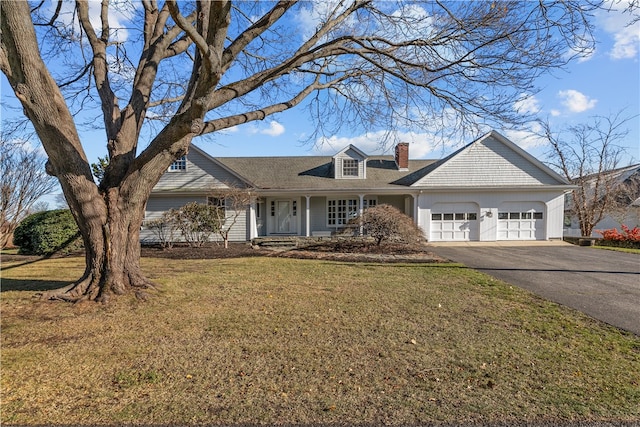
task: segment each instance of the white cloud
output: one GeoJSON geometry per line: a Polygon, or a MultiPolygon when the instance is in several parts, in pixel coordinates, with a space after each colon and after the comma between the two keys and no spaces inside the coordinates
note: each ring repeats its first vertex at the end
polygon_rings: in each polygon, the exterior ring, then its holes
{"type": "Polygon", "coordinates": [[[265,129],[259,129],[255,128],[249,131],[252,133],[258,133],[275,137],[280,135],[285,132],[285,127],[281,124],[274,120],[269,123],[269,127],[265,129]]]}
{"type": "Polygon", "coordinates": [[[405,142],[409,143],[410,158],[414,159],[427,158],[436,158],[440,157],[444,148],[448,151],[457,144],[451,141],[443,141],[442,137],[427,133],[407,132],[388,132],[383,130],[381,131],[371,132],[351,137],[342,137],[334,136],[327,138],[321,138],[316,141],[314,154],[323,155],[332,155],[351,144],[357,147],[368,155],[390,154],[395,145],[387,141],[405,142]]]}
{"type": "Polygon", "coordinates": [[[622,13],[629,5],[629,0],[609,0],[604,4],[608,11],[600,11],[597,15],[598,20],[603,30],[613,36],[614,43],[609,55],[613,60],[637,58],[640,47],[640,21],[634,23],[629,25],[632,18],[631,13],[622,13]]]}
{"type": "Polygon", "coordinates": [[[524,93],[519,96],[518,100],[514,104],[514,108],[518,113],[527,114],[537,114],[540,110],[539,101],[534,95],[524,94],[524,93]]]}
{"type": "MultiPolygon", "coordinates": [[[[296,16],[296,20],[298,24],[299,32],[304,40],[313,36],[318,27],[324,23],[328,18],[336,16],[345,10],[346,5],[337,0],[321,0],[319,1],[304,2],[305,6],[300,8],[296,16]]],[[[341,25],[342,28],[352,27],[358,23],[353,16],[349,16],[341,25]]]]}
{"type": "MultiPolygon", "coordinates": [[[[131,22],[134,18],[136,14],[136,10],[141,8],[142,6],[136,2],[132,2],[124,0],[110,1],[108,16],[110,31],[110,41],[115,42],[126,42],[129,37],[129,30],[126,28],[131,26],[131,22]]],[[[73,20],[74,31],[79,34],[80,28],[76,14],[74,11],[74,4],[70,2],[63,2],[61,10],[58,19],[66,25],[70,24],[73,20]]],[[[101,29],[101,20],[100,16],[101,10],[101,1],[88,1],[89,17],[91,24],[99,36],[101,29]]],[[[56,5],[51,4],[51,13],[56,5]]]]}
{"type": "Polygon", "coordinates": [[[232,126],[228,128],[222,129],[219,131],[217,132],[228,134],[234,133],[238,132],[239,128],[239,126],[235,125],[237,126],[232,126]]]}
{"type": "Polygon", "coordinates": [[[510,130],[506,129],[500,131],[502,134],[520,147],[526,150],[530,150],[545,146],[548,142],[538,134],[542,131],[541,123],[534,122],[530,124],[529,129],[512,129],[510,130]]]}
{"type": "Polygon", "coordinates": [[[571,89],[566,90],[558,91],[558,96],[562,99],[561,103],[569,109],[569,111],[577,113],[586,111],[595,107],[597,101],[596,99],[592,99],[578,91],[571,89]]]}
{"type": "Polygon", "coordinates": [[[556,109],[552,109],[550,112],[553,117],[557,117],[561,115],[561,112],[560,111],[556,109]]]}

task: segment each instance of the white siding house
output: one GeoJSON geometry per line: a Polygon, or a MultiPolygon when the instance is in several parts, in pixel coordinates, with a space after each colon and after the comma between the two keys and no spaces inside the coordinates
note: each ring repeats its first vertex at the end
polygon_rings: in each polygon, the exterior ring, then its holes
{"type": "MultiPolygon", "coordinates": [[[[254,197],[252,203],[234,227],[231,241],[245,241],[258,236],[281,235],[326,235],[339,230],[353,217],[369,206],[386,203],[396,207],[414,219],[430,241],[546,240],[563,238],[564,194],[573,188],[567,181],[494,130],[442,160],[412,160],[408,158],[409,144],[397,144],[395,156],[368,156],[352,144],[331,157],[251,157],[213,158],[195,145],[186,156],[186,163],[167,171],[153,190],[147,206],[146,220],[157,218],[165,211],[195,200],[204,203],[213,189],[230,186],[250,189],[254,197]]],[[[143,239],[152,240],[152,236],[143,230],[143,239]]]]}

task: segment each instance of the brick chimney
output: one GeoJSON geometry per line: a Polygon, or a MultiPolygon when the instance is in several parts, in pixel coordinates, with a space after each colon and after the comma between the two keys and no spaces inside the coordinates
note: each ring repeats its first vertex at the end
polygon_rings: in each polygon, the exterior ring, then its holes
{"type": "Polygon", "coordinates": [[[398,170],[405,171],[409,170],[408,160],[409,161],[409,143],[398,143],[395,148],[395,160],[398,170]]]}

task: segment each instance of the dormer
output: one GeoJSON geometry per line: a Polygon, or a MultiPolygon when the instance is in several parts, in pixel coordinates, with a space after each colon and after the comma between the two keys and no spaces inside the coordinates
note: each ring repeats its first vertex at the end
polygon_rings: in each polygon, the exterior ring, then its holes
{"type": "Polygon", "coordinates": [[[335,179],[366,179],[366,163],[368,156],[363,152],[353,145],[349,145],[332,157],[333,159],[334,175],[335,179]]]}

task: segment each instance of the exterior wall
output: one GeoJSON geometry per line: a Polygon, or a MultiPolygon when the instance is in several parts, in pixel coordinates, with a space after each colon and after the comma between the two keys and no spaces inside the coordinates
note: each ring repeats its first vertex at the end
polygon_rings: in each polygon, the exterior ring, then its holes
{"type": "Polygon", "coordinates": [[[237,179],[226,170],[206,157],[196,149],[191,149],[186,158],[187,163],[186,170],[171,171],[169,170],[162,176],[154,188],[154,191],[209,191],[215,188],[225,187],[228,185],[242,185],[237,179]]]}
{"type": "Polygon", "coordinates": [[[429,186],[448,187],[503,186],[538,185],[543,184],[557,185],[559,182],[525,158],[504,144],[489,136],[484,140],[470,146],[413,185],[415,187],[429,186]]]}
{"type": "Polygon", "coordinates": [[[405,195],[386,195],[382,196],[377,196],[377,204],[387,204],[392,206],[398,209],[402,212],[409,216],[413,216],[412,215],[411,211],[407,211],[405,201],[405,195]]]}
{"type": "MultiPolygon", "coordinates": [[[[148,199],[144,222],[155,220],[161,218],[162,214],[171,209],[175,209],[195,201],[199,203],[206,203],[206,195],[194,196],[157,196],[153,195],[148,199]]],[[[239,215],[229,234],[229,241],[234,242],[244,242],[249,240],[249,225],[248,223],[249,213],[248,209],[239,215]]],[[[157,242],[157,238],[153,232],[144,225],[139,235],[141,242],[149,244],[157,242]]],[[[222,241],[221,237],[217,233],[211,237],[211,241],[222,241]]],[[[175,234],[176,241],[184,241],[178,230],[175,234]]],[[[227,218],[231,218],[234,214],[227,209],[227,218]]]]}
{"type": "Polygon", "coordinates": [[[524,203],[541,203],[545,209],[544,216],[545,226],[544,239],[551,239],[562,238],[562,231],[564,215],[564,196],[556,191],[543,191],[526,193],[522,191],[506,191],[504,192],[483,193],[477,192],[460,192],[420,194],[418,201],[418,224],[424,231],[427,238],[431,235],[431,218],[432,208],[441,203],[472,203],[478,206],[478,214],[479,228],[477,240],[482,241],[493,241],[497,240],[498,218],[498,213],[500,205],[507,203],[519,202],[524,203]]]}
{"type": "Polygon", "coordinates": [[[333,231],[327,225],[327,212],[326,208],[327,198],[325,197],[311,197],[310,202],[310,234],[315,231],[333,231]]]}

